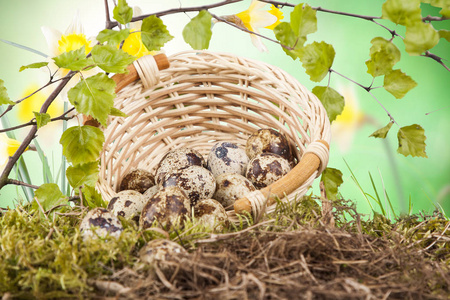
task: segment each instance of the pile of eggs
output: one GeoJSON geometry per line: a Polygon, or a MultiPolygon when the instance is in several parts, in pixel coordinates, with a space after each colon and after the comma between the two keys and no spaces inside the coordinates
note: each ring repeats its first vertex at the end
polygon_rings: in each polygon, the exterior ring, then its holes
{"type": "Polygon", "coordinates": [[[206,160],[198,151],[190,148],[179,148],[166,153],[159,163],[154,174],[142,169],[136,169],[125,175],[120,182],[119,191],[109,202],[107,209],[97,208],[90,211],[83,220],[81,224],[81,230],[84,237],[93,237],[92,226],[99,227],[94,236],[117,235],[122,231],[118,216],[135,220],[142,230],[151,227],[156,224],[167,230],[180,226],[193,214],[194,219],[221,232],[229,223],[226,210],[232,208],[234,202],[252,191],[263,188],[276,181],[288,173],[295,164],[295,160],[288,142],[284,135],[273,129],[267,128],[256,131],[248,138],[245,149],[241,148],[235,143],[223,141],[217,142],[210,151],[206,160]]]}

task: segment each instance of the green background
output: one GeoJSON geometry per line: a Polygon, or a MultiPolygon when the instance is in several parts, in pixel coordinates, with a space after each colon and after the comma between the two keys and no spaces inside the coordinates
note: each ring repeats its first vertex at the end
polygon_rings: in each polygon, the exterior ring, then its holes
{"type": "MultiPolygon", "coordinates": [[[[425,129],[428,158],[405,157],[396,153],[398,128],[395,124],[385,141],[368,137],[372,132],[388,123],[389,119],[384,111],[367,92],[333,73],[330,85],[336,89],[343,88],[352,90],[363,112],[379,125],[366,124],[359,128],[349,151],[342,153],[332,140],[329,166],[343,171],[344,182],[340,190],[344,198],[356,201],[359,212],[370,213],[368,204],[350,177],[350,173],[345,164],[345,159],[365,191],[374,195],[368,173],[372,173],[378,192],[383,193],[383,184],[397,211],[405,211],[411,198],[414,213],[423,210],[431,213],[438,202],[449,215],[450,209],[450,155],[448,134],[450,127],[448,94],[450,81],[450,72],[429,58],[408,55],[401,40],[397,37],[394,42],[402,52],[402,59],[394,68],[399,68],[414,79],[419,84],[402,99],[397,99],[382,89],[374,89],[373,93],[394,117],[401,127],[418,123],[425,129]],[[440,108],[441,110],[425,115],[440,108]]],[[[0,19],[0,38],[28,46],[45,53],[49,52],[40,27],[46,25],[64,32],[78,9],[87,36],[95,36],[105,25],[103,1],[82,0],[76,1],[45,0],[35,1],[22,0],[10,1],[1,0],[0,19]]],[[[308,43],[314,41],[324,41],[334,46],[336,53],[333,69],[366,86],[370,85],[372,78],[367,72],[365,62],[369,57],[370,40],[377,36],[390,39],[389,32],[371,22],[354,18],[318,12],[318,31],[308,36],[308,43]]],[[[286,56],[279,46],[268,41],[263,41],[270,51],[262,54],[252,45],[249,35],[224,24],[216,24],[213,29],[213,35],[210,46],[211,51],[228,52],[266,62],[280,67],[290,73],[310,90],[317,85],[327,85],[328,76],[320,83],[311,82],[298,60],[294,62],[290,57],[286,56]]],[[[44,84],[49,74],[38,70],[29,70],[19,73],[20,66],[44,60],[39,56],[0,42],[0,79],[4,80],[11,99],[17,100],[30,82],[44,84]]],[[[352,1],[307,1],[311,6],[364,15],[381,15],[381,1],[352,1]]],[[[175,39],[165,45],[164,50],[168,55],[190,48],[183,40],[181,33],[183,27],[195,13],[166,16],[162,18],[175,39]]],[[[140,6],[145,13],[158,11],[181,6],[196,6],[211,3],[215,1],[140,1],[128,0],[130,6],[140,6]]],[[[58,143],[60,133],[46,131],[44,136],[38,136],[56,173],[60,165],[61,150],[58,143]]],[[[42,182],[41,166],[37,153],[29,151],[24,154],[27,165],[32,171],[33,183],[39,186],[42,182]]],[[[5,207],[12,204],[21,190],[14,186],[7,186],[0,191],[0,206],[5,207]]],[[[244,10],[249,6],[250,0],[211,11],[218,15],[234,14],[244,10]]],[[[440,43],[430,51],[444,58],[450,59],[450,44],[441,38],[440,43]]],[[[437,14],[438,9],[422,4],[423,15],[437,14]]],[[[432,24],[438,29],[450,29],[450,20],[432,24]]],[[[390,26],[404,36],[402,25],[395,29],[392,23],[382,20],[382,24],[390,26]]],[[[284,8],[285,22],[289,19],[290,8],[284,8]]],[[[8,115],[13,124],[17,124],[14,112],[8,115]]],[[[274,38],[272,31],[261,29],[262,33],[274,38]]],[[[382,85],[382,78],[377,78],[375,86],[382,85]]],[[[27,132],[18,130],[19,140],[27,132]]],[[[318,188],[315,184],[314,191],[318,195],[318,188]]]]}

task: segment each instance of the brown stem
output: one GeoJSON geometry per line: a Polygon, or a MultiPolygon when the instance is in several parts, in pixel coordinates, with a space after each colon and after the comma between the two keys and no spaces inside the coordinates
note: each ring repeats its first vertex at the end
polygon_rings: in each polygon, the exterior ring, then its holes
{"type": "Polygon", "coordinates": [[[450,68],[446,65],[444,63],[442,58],[428,51],[426,51],[425,54],[424,54],[420,56],[428,57],[434,60],[440,64],[448,71],[450,71],[450,68]]]}
{"type": "Polygon", "coordinates": [[[105,27],[108,28],[111,26],[111,22],[109,10],[108,0],[104,0],[105,12],[106,19],[106,23],[105,27]]]}
{"type": "Polygon", "coordinates": [[[7,184],[11,184],[21,186],[29,187],[30,188],[37,189],[40,187],[35,185],[34,185],[23,182],[18,180],[12,179],[8,179],[7,182],[7,184]]]}
{"type": "MultiPolygon", "coordinates": [[[[4,186],[8,184],[8,177],[14,165],[30,144],[32,140],[36,137],[37,129],[37,125],[33,125],[28,134],[23,141],[15,153],[9,160],[0,176],[0,190],[4,186]]],[[[67,76],[66,76],[49,96],[43,104],[40,110],[40,113],[45,113],[53,101],[66,85],[71,78],[76,72],[70,71],[67,76]]]]}
{"type": "MultiPolygon", "coordinates": [[[[32,120],[27,123],[26,123],[12,127],[3,129],[0,129],[0,133],[1,133],[18,129],[29,126],[34,125],[38,124],[37,123],[34,118],[32,120]]],[[[65,113],[58,117],[53,118],[48,122],[60,121],[58,120],[63,120],[67,121],[75,117],[77,115],[74,115],[70,117],[65,117],[65,115],[66,115],[75,109],[74,107],[69,110],[65,112],[65,113]]]]}
{"type": "Polygon", "coordinates": [[[253,34],[260,37],[270,41],[274,43],[278,44],[282,47],[288,50],[293,50],[294,48],[281,44],[280,42],[267,37],[258,33],[251,31],[244,27],[242,27],[231,22],[221,17],[214,15],[216,14],[211,14],[211,16],[221,22],[223,22],[229,25],[248,33],[253,34]]]}
{"type": "MultiPolygon", "coordinates": [[[[183,7],[171,9],[154,13],[150,14],[140,15],[142,16],[133,17],[130,22],[140,21],[150,16],[154,15],[158,17],[159,17],[172,14],[190,12],[205,10],[230,4],[244,1],[242,0],[225,0],[225,1],[214,3],[215,4],[206,5],[191,7],[183,7]]],[[[111,29],[117,26],[118,26],[118,22],[110,22],[109,26],[107,26],[107,29],[111,29]]]]}

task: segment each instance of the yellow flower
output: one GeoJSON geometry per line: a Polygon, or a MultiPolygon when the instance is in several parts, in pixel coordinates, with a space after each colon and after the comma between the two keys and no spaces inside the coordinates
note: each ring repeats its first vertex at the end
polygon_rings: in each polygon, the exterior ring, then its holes
{"type": "MultiPolygon", "coordinates": [[[[266,5],[266,3],[254,0],[251,1],[250,7],[246,10],[235,15],[242,21],[245,28],[256,33],[259,33],[258,28],[265,28],[273,30],[280,22],[280,20],[284,18],[282,13],[279,9],[272,5],[269,11],[260,10],[266,5]]],[[[264,44],[262,43],[261,38],[251,33],[252,42],[261,52],[268,51],[264,44]]]]}
{"type": "MultiPolygon", "coordinates": [[[[94,40],[88,39],[83,32],[83,28],[80,22],[79,17],[79,13],[77,12],[72,21],[72,22],[66,30],[64,34],[57,30],[46,26],[42,26],[41,29],[46,39],[51,56],[54,57],[66,52],[73,51],[85,46],[85,50],[86,56],[92,49],[94,40]]],[[[70,71],[67,69],[61,69],[60,72],[60,76],[64,76],[70,71]]],[[[51,59],[50,63],[50,67],[55,69],[57,68],[51,59]]],[[[92,72],[92,69],[90,75],[88,70],[85,75],[87,76],[95,74],[98,70],[92,72]]]]}
{"type": "MultiPolygon", "coordinates": [[[[151,54],[152,55],[156,54],[156,52],[147,50],[142,41],[140,29],[141,29],[142,21],[137,21],[139,22],[134,22],[130,24],[130,34],[123,44],[122,49],[129,54],[138,58],[147,55],[151,54]]],[[[142,15],[142,10],[138,7],[133,7],[133,17],[138,17],[136,16],[142,15]]]]}
{"type": "Polygon", "coordinates": [[[137,29],[130,29],[130,34],[123,44],[122,49],[123,50],[129,54],[138,58],[149,54],[153,54],[154,51],[149,51],[144,45],[141,38],[141,32],[137,29]]]}
{"type": "Polygon", "coordinates": [[[2,173],[8,161],[9,157],[13,156],[19,147],[21,143],[21,142],[18,141],[13,139],[8,138],[5,133],[0,133],[0,174],[2,173]]]}
{"type": "MultiPolygon", "coordinates": [[[[27,122],[36,116],[34,116],[33,111],[39,112],[43,103],[44,103],[48,96],[43,90],[41,90],[30,97],[26,99],[17,105],[17,113],[18,119],[22,122],[27,122]]],[[[56,99],[48,108],[47,112],[52,118],[61,115],[63,112],[63,107],[61,103],[56,99]]],[[[21,97],[23,98],[29,95],[38,89],[40,87],[36,84],[30,84],[23,93],[21,97]]]]}
{"type": "Polygon", "coordinates": [[[354,92],[354,90],[347,87],[340,88],[341,95],[343,95],[345,100],[345,105],[343,110],[341,114],[337,116],[335,120],[331,125],[332,141],[336,142],[338,147],[342,153],[346,153],[351,147],[356,133],[362,126],[367,120],[366,116],[363,111],[360,110],[358,100],[354,92]]]}

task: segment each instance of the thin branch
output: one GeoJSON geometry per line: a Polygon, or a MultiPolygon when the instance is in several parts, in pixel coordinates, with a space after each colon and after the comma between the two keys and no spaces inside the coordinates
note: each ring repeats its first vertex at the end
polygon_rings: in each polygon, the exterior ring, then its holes
{"type": "MultiPolygon", "coordinates": [[[[37,129],[37,125],[33,125],[28,134],[23,141],[12,157],[8,161],[0,177],[0,190],[4,186],[8,184],[8,177],[13,167],[18,160],[24,152],[26,148],[30,145],[31,141],[36,137],[37,129]]],[[[67,75],[49,96],[43,104],[40,110],[40,113],[45,113],[48,109],[51,104],[63,89],[71,78],[76,72],[70,71],[67,75]]]]}
{"type": "Polygon", "coordinates": [[[364,86],[361,84],[341,74],[337,72],[332,69],[330,69],[330,72],[333,72],[342,77],[357,85],[367,91],[377,102],[385,111],[391,120],[393,122],[400,127],[398,123],[396,121],[391,114],[382,104],[371,92],[372,88],[370,86],[368,87],[364,86]]]}
{"type": "Polygon", "coordinates": [[[446,17],[440,17],[428,15],[428,16],[422,18],[422,21],[445,21],[450,19],[446,17]]]}
{"type": "MultiPolygon", "coordinates": [[[[29,126],[33,125],[37,125],[37,123],[35,120],[35,118],[32,119],[32,120],[27,123],[21,124],[13,127],[2,129],[0,129],[0,133],[6,132],[18,129],[29,126]]],[[[67,117],[65,116],[76,108],[72,107],[71,109],[67,111],[63,114],[57,117],[53,118],[51,118],[49,122],[52,122],[62,120],[68,121],[75,117],[77,115],[74,115],[70,117],[67,117]]]]}
{"type": "MultiPolygon", "coordinates": [[[[225,1],[214,3],[215,4],[206,5],[191,7],[183,7],[171,9],[154,13],[150,14],[140,15],[142,16],[133,17],[130,22],[140,21],[150,16],[154,15],[158,17],[159,17],[172,14],[190,12],[205,10],[230,4],[244,1],[242,0],[225,0],[225,1]]],[[[107,29],[111,29],[117,26],[118,26],[118,22],[111,22],[107,28],[107,29]]]]}
{"type": "Polygon", "coordinates": [[[339,73],[332,69],[329,70],[329,71],[334,73],[344,78],[357,85],[365,90],[369,92],[371,89],[371,87],[367,86],[365,86],[351,79],[340,73],[339,73]]]}
{"type": "Polygon", "coordinates": [[[23,182],[18,180],[12,179],[8,179],[7,182],[7,184],[11,184],[21,186],[29,187],[30,188],[37,189],[40,187],[35,185],[34,185],[23,182]]]}
{"type": "Polygon", "coordinates": [[[223,18],[211,13],[211,16],[221,22],[223,22],[240,30],[248,33],[253,34],[260,37],[270,41],[274,43],[278,44],[282,47],[288,50],[293,50],[294,48],[281,44],[280,42],[267,37],[258,33],[251,31],[244,27],[242,27],[238,25],[223,18]]]}
{"type": "Polygon", "coordinates": [[[420,56],[428,57],[434,60],[440,64],[448,71],[450,71],[450,68],[446,65],[444,63],[442,58],[428,51],[426,51],[425,54],[424,54],[420,56]]]}
{"type": "Polygon", "coordinates": [[[110,25],[111,27],[111,22],[109,10],[108,0],[104,0],[105,11],[106,23],[105,27],[108,28],[109,28],[110,25]]]}

